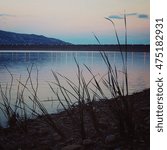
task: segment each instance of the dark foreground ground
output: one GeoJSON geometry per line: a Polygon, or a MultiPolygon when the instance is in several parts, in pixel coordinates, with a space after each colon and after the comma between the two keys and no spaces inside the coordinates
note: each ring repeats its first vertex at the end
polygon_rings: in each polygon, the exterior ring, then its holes
{"type": "MultiPolygon", "coordinates": [[[[62,112],[58,114],[50,115],[54,120],[65,136],[64,138],[60,138],[60,136],[49,126],[42,121],[42,116],[38,118],[27,122],[27,130],[26,132],[17,126],[17,125],[11,128],[0,129],[0,150],[149,150],[150,145],[150,93],[149,89],[138,93],[128,96],[124,98],[120,98],[109,100],[102,100],[99,102],[93,102],[93,109],[95,113],[94,118],[98,119],[93,121],[92,120],[89,114],[89,106],[85,105],[86,108],[84,114],[84,128],[86,133],[83,139],[80,133],[80,129],[77,122],[75,123],[72,121],[66,112],[62,112]],[[96,123],[96,128],[93,123],[97,122],[96,123]]],[[[73,110],[76,120],[79,116],[79,110],[77,106],[73,110]]]]}

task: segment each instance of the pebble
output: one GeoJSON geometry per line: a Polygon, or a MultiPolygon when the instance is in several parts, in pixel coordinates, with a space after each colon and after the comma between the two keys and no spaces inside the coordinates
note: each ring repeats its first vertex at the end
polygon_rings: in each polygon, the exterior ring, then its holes
{"type": "Polygon", "coordinates": [[[68,145],[62,148],[62,150],[81,150],[82,148],[82,146],[80,145],[75,144],[71,145],[68,145]]]}
{"type": "Polygon", "coordinates": [[[94,142],[90,139],[86,139],[84,140],[83,141],[83,145],[87,145],[85,146],[89,145],[92,145],[94,142]]]}

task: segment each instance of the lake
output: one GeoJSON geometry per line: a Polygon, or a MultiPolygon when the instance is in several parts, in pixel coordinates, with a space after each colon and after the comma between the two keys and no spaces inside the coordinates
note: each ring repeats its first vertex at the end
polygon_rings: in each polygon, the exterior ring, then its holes
{"type": "MultiPolygon", "coordinates": [[[[107,72],[107,68],[105,63],[98,51],[74,51],[69,51],[39,52],[35,52],[0,52],[0,83],[3,91],[9,94],[11,81],[11,73],[13,77],[13,83],[11,89],[11,101],[16,100],[19,82],[21,83],[20,88],[24,88],[21,84],[25,84],[28,77],[29,76],[28,72],[32,66],[31,76],[32,82],[35,88],[38,80],[38,90],[37,94],[39,98],[43,103],[47,109],[50,113],[54,113],[60,108],[55,95],[49,86],[49,84],[53,86],[56,91],[60,92],[57,87],[53,82],[56,82],[52,72],[59,73],[65,76],[76,84],[78,83],[77,74],[77,66],[74,58],[76,59],[82,71],[84,77],[87,83],[93,77],[85,66],[85,65],[90,68],[92,72],[100,83],[107,97],[111,97],[110,93],[106,88],[100,81],[101,78],[105,77],[107,72]]],[[[137,92],[150,87],[150,52],[128,52],[128,73],[129,89],[130,93],[137,92]]],[[[121,74],[122,66],[122,62],[120,52],[108,51],[106,53],[112,65],[117,67],[118,72],[121,74]]],[[[27,102],[29,105],[29,96],[32,91],[30,82],[28,82],[27,87],[31,90],[29,91],[25,89],[24,95],[27,102]]],[[[71,89],[65,80],[60,77],[60,81],[64,87],[71,89]]],[[[2,125],[4,121],[3,115],[0,114],[2,125]]],[[[2,102],[2,95],[0,95],[0,102],[2,102]]],[[[93,89],[94,88],[93,84],[89,86],[93,89]]]]}

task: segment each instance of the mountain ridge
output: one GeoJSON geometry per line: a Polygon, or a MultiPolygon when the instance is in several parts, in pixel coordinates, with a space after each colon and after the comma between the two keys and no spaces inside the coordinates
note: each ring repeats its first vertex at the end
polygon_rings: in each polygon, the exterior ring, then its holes
{"type": "Polygon", "coordinates": [[[22,33],[18,33],[7,31],[0,30],[0,45],[67,45],[72,44],[67,42],[66,42],[59,39],[47,37],[43,35],[29,34],[22,33]]]}

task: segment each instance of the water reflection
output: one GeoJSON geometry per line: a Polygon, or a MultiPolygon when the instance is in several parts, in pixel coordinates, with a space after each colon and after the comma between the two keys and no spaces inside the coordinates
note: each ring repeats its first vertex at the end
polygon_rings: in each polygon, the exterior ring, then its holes
{"type": "MultiPolygon", "coordinates": [[[[25,62],[48,62],[46,61],[52,62],[56,62],[59,64],[66,64],[69,62],[73,61],[74,57],[81,62],[92,62],[92,64],[97,62],[97,59],[101,59],[99,52],[0,52],[0,58],[1,66],[4,62],[6,65],[7,61],[9,63],[13,62],[14,63],[19,63],[20,61],[25,62]]],[[[149,62],[149,53],[145,52],[128,52],[128,59],[131,59],[132,65],[134,61],[134,58],[136,63],[136,59],[140,59],[140,63],[142,60],[144,63],[144,64],[149,62]]],[[[121,56],[119,52],[106,52],[106,53],[110,60],[113,60],[114,63],[116,59],[121,59],[121,56]]],[[[120,63],[119,61],[116,63],[120,63]]]]}
{"type": "MultiPolygon", "coordinates": [[[[74,60],[74,56],[76,58],[80,65],[84,64],[92,68],[95,72],[95,73],[99,73],[104,74],[106,70],[106,67],[104,62],[99,52],[19,52],[1,52],[0,55],[0,81],[3,82],[7,82],[10,80],[7,78],[8,74],[4,66],[7,66],[10,71],[15,75],[20,75],[25,76],[27,73],[26,68],[32,64],[33,63],[37,65],[40,71],[40,76],[42,76],[45,81],[51,77],[47,77],[50,73],[52,69],[56,71],[57,72],[61,72],[67,74],[71,77],[74,73],[71,72],[71,70],[76,71],[76,65],[74,60]]],[[[145,78],[149,78],[149,68],[150,58],[149,53],[145,52],[128,52],[128,69],[129,75],[131,78],[131,74],[135,74],[135,78],[139,76],[143,73],[145,77],[142,77],[144,82],[145,78]]],[[[117,68],[121,70],[122,64],[121,56],[119,52],[106,52],[107,55],[109,59],[112,64],[117,66],[117,68]]],[[[149,88],[149,81],[146,81],[145,86],[149,88]]],[[[136,90],[139,89],[137,88],[141,89],[139,83],[138,87],[133,88],[136,90]]],[[[138,83],[138,81],[133,81],[133,83],[138,83]]]]}
{"type": "MultiPolygon", "coordinates": [[[[100,79],[103,75],[107,73],[107,68],[99,52],[0,52],[0,81],[1,85],[5,87],[8,83],[9,86],[11,80],[11,76],[4,66],[8,66],[7,67],[13,75],[14,81],[12,89],[13,95],[16,95],[17,91],[18,80],[21,75],[21,80],[24,84],[28,76],[27,67],[29,67],[33,64],[38,67],[39,73],[39,90],[38,95],[41,100],[55,99],[55,96],[49,87],[47,83],[55,80],[51,71],[52,70],[66,76],[70,79],[75,82],[77,81],[77,68],[75,63],[74,58],[75,57],[80,65],[84,75],[85,79],[90,80],[92,76],[90,74],[83,64],[84,64],[91,68],[92,72],[100,79]]],[[[131,93],[137,91],[147,88],[149,88],[150,74],[149,66],[150,64],[150,53],[144,52],[128,52],[128,69],[129,89],[131,93]]],[[[122,63],[121,56],[119,52],[106,52],[111,64],[116,65],[117,69],[120,70],[122,69],[122,63]]],[[[35,84],[36,72],[35,66],[32,71],[32,77],[35,84]]],[[[51,112],[55,112],[55,107],[54,109],[50,109],[51,104],[46,102],[46,107],[51,112]]],[[[63,81],[61,82],[67,87],[66,83],[63,81]]],[[[106,95],[108,94],[106,90],[106,95]]],[[[0,100],[1,102],[1,95],[0,100]]]]}

